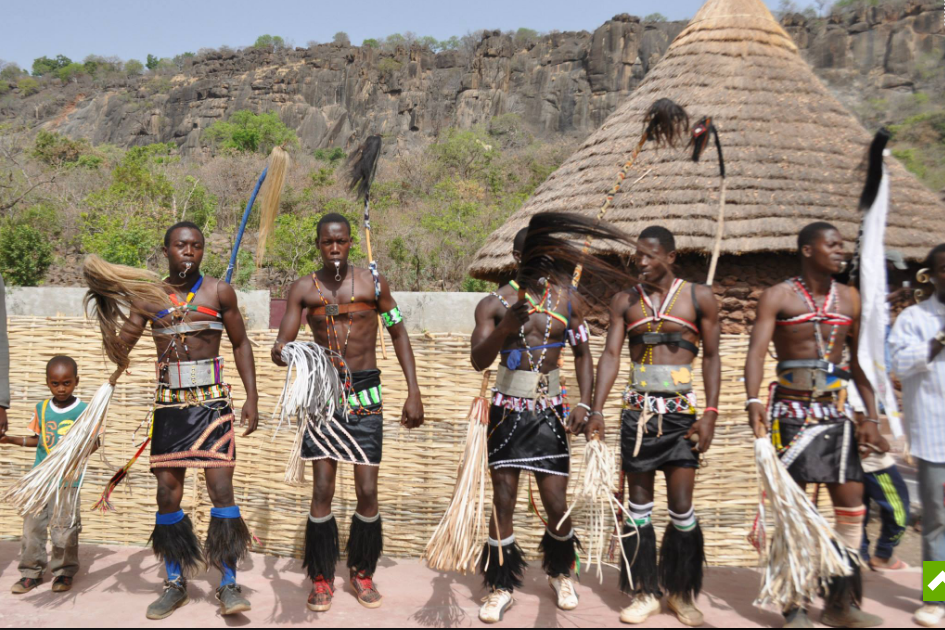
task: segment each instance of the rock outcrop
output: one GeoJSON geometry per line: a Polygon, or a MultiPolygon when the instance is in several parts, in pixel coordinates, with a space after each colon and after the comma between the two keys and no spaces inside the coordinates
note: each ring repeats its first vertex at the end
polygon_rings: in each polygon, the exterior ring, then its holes
{"type": "MultiPolygon", "coordinates": [[[[5,99],[0,116],[25,118],[68,135],[125,146],[172,141],[189,153],[201,147],[201,131],[237,110],[274,111],[298,133],[304,149],[350,145],[369,133],[385,134],[407,147],[425,143],[443,129],[487,122],[494,116],[515,112],[539,135],[571,134],[582,136],[597,128],[658,60],[686,22],[645,23],[624,13],[589,32],[552,33],[522,47],[498,31],[485,34],[472,54],[454,50],[435,53],[415,45],[384,53],[369,47],[325,45],[289,50],[220,50],[200,55],[184,72],[172,77],[130,80],[100,88],[79,81],[26,98],[5,99]]],[[[932,86],[936,92],[945,90],[945,32],[939,0],[908,0],[904,2],[846,10],[826,18],[809,20],[797,14],[784,17],[784,24],[813,68],[850,108],[884,91],[910,91],[932,86]]]]}

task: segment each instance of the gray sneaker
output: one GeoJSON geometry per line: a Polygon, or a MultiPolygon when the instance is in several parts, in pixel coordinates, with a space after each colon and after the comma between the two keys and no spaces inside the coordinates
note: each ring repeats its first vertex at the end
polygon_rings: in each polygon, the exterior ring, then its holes
{"type": "Polygon", "coordinates": [[[228,584],[217,589],[216,594],[216,598],[220,603],[222,616],[231,615],[238,613],[251,611],[251,604],[241,593],[241,587],[236,584],[228,584]]]}
{"type": "Polygon", "coordinates": [[[148,607],[146,615],[147,619],[154,620],[159,620],[169,617],[177,609],[185,605],[190,601],[186,589],[186,579],[182,578],[177,581],[164,581],[165,588],[161,596],[153,603],[148,607]]]}

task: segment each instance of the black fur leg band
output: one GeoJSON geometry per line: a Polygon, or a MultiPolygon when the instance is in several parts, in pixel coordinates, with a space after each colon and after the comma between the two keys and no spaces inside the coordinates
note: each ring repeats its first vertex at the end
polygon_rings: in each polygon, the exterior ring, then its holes
{"type": "Polygon", "coordinates": [[[848,609],[851,605],[860,606],[863,596],[862,575],[860,569],[858,554],[851,550],[847,550],[848,558],[847,562],[853,571],[852,575],[832,578],[828,585],[826,599],[827,607],[838,609],[848,609]]]}
{"type": "Polygon", "coordinates": [[[570,576],[571,570],[575,564],[576,550],[580,548],[580,543],[576,535],[573,531],[566,539],[552,534],[546,530],[539,546],[539,552],[543,553],[542,567],[549,576],[554,577],[563,575],[570,576]]]}
{"type": "Polygon", "coordinates": [[[205,555],[209,564],[222,572],[224,563],[234,571],[247,554],[252,538],[247,526],[241,517],[233,518],[220,518],[211,516],[205,546],[205,555]]]}
{"type": "Polygon", "coordinates": [[[516,588],[520,588],[523,583],[524,572],[526,567],[523,553],[513,536],[508,539],[504,540],[501,549],[501,561],[499,544],[491,544],[495,541],[486,542],[480,563],[480,571],[484,577],[484,583],[487,588],[512,592],[516,588]]]}
{"type": "Polygon", "coordinates": [[[348,568],[358,572],[363,572],[367,575],[373,575],[376,570],[377,562],[383,551],[382,524],[379,514],[372,518],[365,518],[355,512],[352,518],[350,532],[346,547],[347,561],[348,568]]]}
{"type": "Polygon", "coordinates": [[[621,572],[619,584],[621,591],[626,594],[645,593],[661,597],[657,567],[657,549],[655,533],[652,523],[648,521],[645,525],[639,526],[639,538],[635,533],[634,527],[628,524],[624,525],[623,536],[621,543],[624,558],[621,558],[621,572]],[[631,588],[630,576],[627,572],[627,563],[631,563],[631,571],[633,583],[631,588]]]}
{"type": "Polygon", "coordinates": [[[660,584],[667,593],[681,598],[691,604],[701,591],[706,560],[704,550],[704,538],[697,520],[693,527],[686,531],[681,530],[671,523],[667,526],[660,550],[659,567],[660,584]]]}
{"type": "Polygon", "coordinates": [[[330,583],[334,581],[336,565],[340,557],[339,534],[336,520],[333,515],[326,519],[320,521],[307,520],[303,561],[303,568],[307,570],[308,577],[313,580],[321,576],[330,583]]]}
{"type": "Polygon", "coordinates": [[[189,517],[185,516],[174,524],[166,525],[156,524],[149,540],[155,556],[162,560],[178,564],[185,576],[193,576],[199,571],[204,557],[198,540],[194,532],[193,526],[189,517]]]}

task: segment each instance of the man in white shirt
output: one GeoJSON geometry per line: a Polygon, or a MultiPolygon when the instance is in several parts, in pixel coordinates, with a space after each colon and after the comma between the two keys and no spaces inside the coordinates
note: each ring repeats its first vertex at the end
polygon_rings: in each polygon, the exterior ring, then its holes
{"type": "MultiPolygon", "coordinates": [[[[934,288],[934,294],[927,300],[908,308],[898,317],[889,338],[892,369],[902,383],[904,413],[910,428],[911,453],[917,459],[919,488],[922,507],[922,541],[923,561],[945,561],[945,404],[945,309],[945,242],[932,250],[924,263],[934,288]]],[[[915,622],[932,628],[945,618],[945,604],[927,603],[915,613],[915,622]]]]}

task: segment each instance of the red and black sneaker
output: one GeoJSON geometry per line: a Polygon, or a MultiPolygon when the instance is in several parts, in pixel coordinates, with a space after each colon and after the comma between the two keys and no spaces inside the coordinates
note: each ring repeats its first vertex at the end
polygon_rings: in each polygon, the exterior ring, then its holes
{"type": "Polygon", "coordinates": [[[333,597],[333,585],[328,582],[323,576],[319,575],[313,582],[313,588],[307,600],[307,608],[312,611],[317,612],[324,612],[329,610],[331,606],[333,597]]]}
{"type": "Polygon", "coordinates": [[[42,579],[37,579],[24,577],[15,583],[11,589],[12,594],[24,594],[30,592],[42,583],[42,579]]]}
{"type": "Polygon", "coordinates": [[[374,585],[372,576],[368,575],[365,572],[361,571],[351,575],[351,584],[357,595],[358,602],[362,605],[368,608],[376,608],[381,605],[382,597],[374,585]]]}

